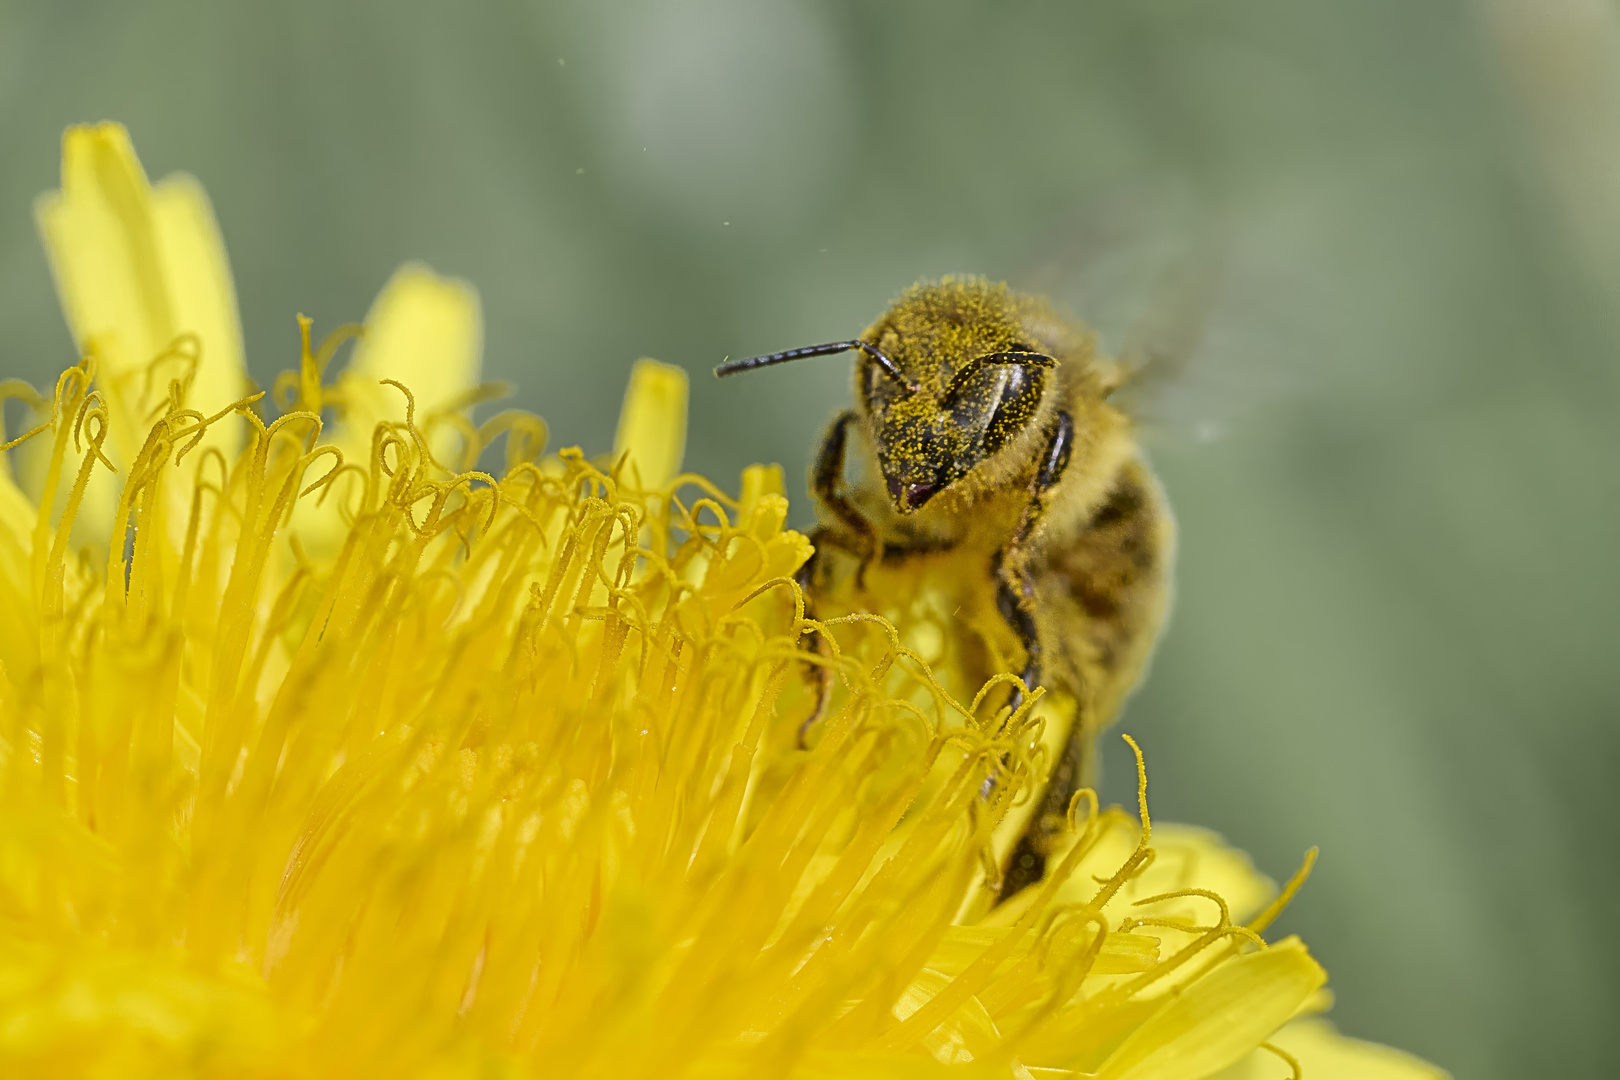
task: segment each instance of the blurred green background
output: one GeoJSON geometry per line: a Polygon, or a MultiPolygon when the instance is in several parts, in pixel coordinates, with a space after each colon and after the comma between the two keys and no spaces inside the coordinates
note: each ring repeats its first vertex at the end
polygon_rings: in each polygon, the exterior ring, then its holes
{"type": "MultiPolygon", "coordinates": [[[[296,358],[295,311],[326,327],[361,316],[396,263],[413,257],[477,283],[486,308],[486,370],[553,423],[553,442],[605,451],[630,362],[650,354],[694,372],[690,464],[724,479],[752,460],[777,460],[801,477],[818,430],[848,394],[848,361],[830,358],[718,384],[703,373],[721,358],[853,335],[912,279],[958,270],[1051,284],[1117,346],[1155,280],[1136,255],[1199,227],[1220,234],[1224,267],[1202,343],[1151,442],[1182,527],[1179,607],[1152,674],[1123,722],[1147,747],[1157,814],[1219,829],[1280,879],[1312,843],[1324,848],[1318,873],[1286,918],[1329,966],[1342,1029],[1423,1053],[1462,1077],[1613,1076],[1612,1028],[1620,1009],[1616,843],[1620,508],[1620,17],[1601,0],[966,2],[333,3],[0,3],[0,326],[5,372],[42,380],[73,358],[31,222],[31,198],[56,182],[58,136],[68,122],[113,118],[128,123],[151,176],[191,170],[211,192],[234,265],[251,364],[262,381],[296,358]]],[[[1127,767],[1110,757],[1109,794],[1126,798],[1127,767]]]]}

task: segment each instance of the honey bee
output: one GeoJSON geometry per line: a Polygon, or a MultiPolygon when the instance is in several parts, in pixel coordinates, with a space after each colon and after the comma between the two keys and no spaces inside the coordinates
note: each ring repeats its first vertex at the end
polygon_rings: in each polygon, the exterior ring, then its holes
{"type": "MultiPolygon", "coordinates": [[[[855,351],[854,405],[832,420],[812,467],[811,484],[822,522],[811,536],[817,553],[799,574],[811,604],[825,550],[843,548],[867,565],[950,551],[975,580],[956,584],[993,591],[995,606],[1022,648],[1022,683],[1060,688],[1077,704],[1063,744],[1028,823],[1010,853],[998,896],[1003,901],[1043,877],[1047,855],[1075,792],[1088,782],[1094,736],[1111,722],[1145,668],[1169,604],[1174,525],[1160,485],[1146,464],[1128,416],[1108,400],[1129,374],[1125,365],[1098,356],[1091,332],[1059,316],[1047,301],[980,278],[945,278],[912,286],[857,338],[731,361],[716,367],[718,377],[803,358],[855,351]],[[876,468],[846,482],[846,459],[854,448],[876,468]]],[[[810,726],[826,706],[824,685],[810,726]]],[[[1019,706],[1023,692],[1015,689],[1010,706],[1019,706]]]]}

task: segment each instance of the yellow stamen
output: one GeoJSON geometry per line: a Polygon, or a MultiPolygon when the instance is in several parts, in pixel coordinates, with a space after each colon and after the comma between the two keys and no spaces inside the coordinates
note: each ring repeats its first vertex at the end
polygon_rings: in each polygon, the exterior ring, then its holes
{"type": "Polygon", "coordinates": [[[410,266],[387,285],[349,369],[328,381],[325,369],[350,326],[315,347],[304,319],[298,365],[270,393],[282,416],[261,416],[220,329],[230,280],[211,280],[203,197],[195,186],[149,189],[120,128],[70,132],[62,194],[41,209],[75,332],[99,349],[57,380],[35,504],[0,473],[0,1072],[6,1075],[882,1077],[967,1065],[972,1076],[1091,1075],[1116,1080],[1204,1077],[1244,1057],[1303,1036],[1322,1054],[1347,1044],[1289,1020],[1316,1003],[1324,975],[1300,943],[1258,936],[1304,880],[1315,854],[1264,913],[1237,926],[1263,885],[1219,841],[1150,822],[1143,755],[1135,741],[1138,815],[1077,794],[1044,881],[992,909],[1004,827],[1040,786],[1048,700],[1034,687],[1016,714],[980,715],[988,696],[917,635],[928,614],[867,609],[817,583],[817,622],[796,579],[811,547],[788,521],[781,469],[750,467],[738,492],[681,472],[687,383],[680,370],[644,361],[634,369],[611,459],[570,448],[542,460],[545,425],[516,412],[477,425],[478,304],[470,288],[410,266]],[[813,748],[798,746],[810,664],[840,676],[813,748]],[[503,432],[508,466],[498,477],[471,467],[503,432]],[[1206,875],[1213,861],[1242,876],[1235,894],[1206,875]],[[111,477],[123,488],[103,504],[86,493],[111,477]],[[825,655],[805,649],[812,627],[828,642],[825,655]]]}

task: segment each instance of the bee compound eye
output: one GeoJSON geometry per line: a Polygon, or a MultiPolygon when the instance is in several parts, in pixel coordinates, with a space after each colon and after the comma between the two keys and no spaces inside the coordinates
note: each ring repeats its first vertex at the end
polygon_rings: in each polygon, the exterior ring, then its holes
{"type": "Polygon", "coordinates": [[[988,455],[998,452],[1023,426],[1035,412],[1038,405],[1042,385],[1041,372],[1021,366],[1014,366],[1004,369],[994,404],[984,428],[984,450],[988,455]]]}

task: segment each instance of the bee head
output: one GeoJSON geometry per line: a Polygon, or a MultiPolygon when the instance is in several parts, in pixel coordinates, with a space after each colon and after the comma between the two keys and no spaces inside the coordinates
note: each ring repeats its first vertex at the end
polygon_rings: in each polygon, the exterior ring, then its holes
{"type": "Polygon", "coordinates": [[[1025,432],[1037,414],[1054,360],[1029,327],[1042,324],[1043,306],[979,278],[949,278],[913,286],[859,339],[806,347],[724,363],[714,370],[720,376],[801,358],[857,350],[856,398],[873,438],[878,461],[894,509],[903,514],[913,513],[1025,432]]]}
{"type": "Polygon", "coordinates": [[[857,363],[857,396],[872,432],[878,461],[894,509],[903,514],[914,512],[994,455],[1025,430],[1037,414],[1054,360],[1027,329],[1030,304],[1007,289],[979,279],[947,279],[914,287],[902,296],[861,338],[892,363],[898,377],[865,350],[857,363]]]}

